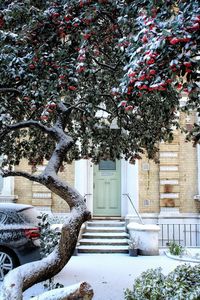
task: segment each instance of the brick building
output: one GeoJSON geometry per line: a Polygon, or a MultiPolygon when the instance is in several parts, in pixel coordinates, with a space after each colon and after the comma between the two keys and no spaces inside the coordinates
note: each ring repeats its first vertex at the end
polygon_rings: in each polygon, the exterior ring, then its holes
{"type": "MultiPolygon", "coordinates": [[[[79,190],[81,194],[85,196],[88,207],[94,216],[105,217],[124,217],[130,220],[136,220],[137,216],[133,207],[137,209],[145,222],[156,223],[161,224],[166,222],[171,223],[177,222],[181,223],[200,224],[200,200],[198,195],[200,194],[200,146],[194,147],[191,142],[186,143],[184,135],[178,131],[174,131],[174,140],[170,143],[160,143],[159,159],[160,163],[156,164],[145,157],[134,165],[130,164],[124,160],[115,162],[109,161],[102,161],[98,166],[94,166],[89,160],[81,160],[67,166],[64,172],[60,173],[61,177],[79,190]]],[[[38,207],[42,210],[50,210],[55,213],[64,213],[68,212],[68,207],[64,201],[57,196],[51,193],[48,189],[37,183],[31,182],[24,178],[18,177],[14,179],[5,178],[1,190],[0,201],[15,201],[21,203],[31,204],[38,207]]],[[[195,114],[189,117],[180,119],[183,125],[190,126],[194,122],[195,114]]],[[[31,172],[31,166],[24,160],[16,169],[26,170],[31,172]]],[[[45,166],[38,166],[39,173],[45,166]]]]}

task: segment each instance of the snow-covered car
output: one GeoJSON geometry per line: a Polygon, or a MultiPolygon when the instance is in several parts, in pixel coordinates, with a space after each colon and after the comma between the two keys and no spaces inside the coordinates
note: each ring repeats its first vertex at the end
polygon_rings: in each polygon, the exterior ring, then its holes
{"type": "Polygon", "coordinates": [[[39,239],[40,235],[40,231],[38,225],[38,218],[39,213],[33,206],[21,204],[9,203],[0,203],[0,280],[3,280],[5,275],[11,270],[19,265],[24,264],[28,262],[35,261],[40,259],[40,243],[39,239]]]}

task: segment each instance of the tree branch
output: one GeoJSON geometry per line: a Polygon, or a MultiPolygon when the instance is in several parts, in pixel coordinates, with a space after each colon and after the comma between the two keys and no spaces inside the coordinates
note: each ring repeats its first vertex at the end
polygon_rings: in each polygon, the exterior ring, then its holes
{"type": "Polygon", "coordinates": [[[50,173],[57,174],[63,161],[64,157],[69,150],[72,146],[74,144],[74,140],[69,136],[67,136],[61,129],[59,134],[58,128],[56,131],[57,137],[58,142],[54,151],[43,173],[44,174],[50,173]]]}
{"type": "Polygon", "coordinates": [[[17,176],[21,176],[28,179],[32,181],[41,182],[41,179],[39,175],[33,175],[23,171],[17,171],[5,170],[2,168],[0,168],[0,175],[3,177],[17,176]]]}
{"type": "Polygon", "coordinates": [[[42,131],[50,135],[55,138],[55,136],[54,131],[50,128],[42,124],[37,121],[31,120],[27,121],[21,122],[15,124],[9,125],[4,125],[1,129],[2,131],[0,133],[0,140],[2,140],[9,132],[14,131],[20,129],[32,127],[34,127],[38,128],[42,131]]]}
{"type": "Polygon", "coordinates": [[[114,67],[107,64],[101,63],[93,56],[91,54],[91,57],[98,65],[104,67],[105,68],[112,69],[110,70],[115,71],[116,70],[116,66],[114,67]]]}
{"type": "Polygon", "coordinates": [[[0,93],[7,93],[12,92],[20,94],[21,92],[18,90],[14,88],[0,88],[0,93]]]}
{"type": "Polygon", "coordinates": [[[37,121],[31,120],[27,120],[29,121],[25,121],[10,125],[6,125],[6,129],[7,127],[9,131],[11,131],[16,130],[24,128],[33,127],[39,128],[40,130],[48,134],[52,134],[53,136],[54,131],[50,128],[37,121]]]}
{"type": "Polygon", "coordinates": [[[67,300],[78,299],[82,300],[85,299],[89,300],[92,299],[94,294],[92,289],[90,285],[86,282],[82,282],[82,283],[75,284],[71,286],[65,287],[64,288],[51,290],[44,293],[35,297],[31,298],[33,300],[50,300],[48,299],[55,300],[67,300]]]}

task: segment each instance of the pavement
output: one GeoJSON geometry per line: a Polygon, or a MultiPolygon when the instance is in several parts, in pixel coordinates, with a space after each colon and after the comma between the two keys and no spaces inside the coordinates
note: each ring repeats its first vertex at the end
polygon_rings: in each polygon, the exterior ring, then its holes
{"type": "MultiPolygon", "coordinates": [[[[79,282],[86,281],[91,285],[94,291],[94,300],[124,300],[124,289],[128,288],[132,288],[134,280],[137,277],[144,271],[148,269],[161,267],[165,275],[174,270],[175,267],[186,262],[178,260],[174,260],[163,253],[158,256],[142,256],[132,257],[127,254],[80,254],[77,256],[73,256],[61,272],[55,277],[55,281],[63,284],[66,286],[74,284],[79,282]]],[[[25,292],[24,300],[31,299],[32,296],[42,292],[43,288],[42,283],[31,288],[25,292]]]]}

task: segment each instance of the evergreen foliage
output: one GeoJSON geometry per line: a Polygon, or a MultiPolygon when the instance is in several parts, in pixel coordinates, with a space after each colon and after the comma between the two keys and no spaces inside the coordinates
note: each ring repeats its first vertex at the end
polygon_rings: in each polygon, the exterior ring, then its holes
{"type": "MultiPolygon", "coordinates": [[[[179,101],[181,92],[187,93],[189,99],[184,109],[196,108],[199,113],[197,76],[199,45],[199,27],[200,17],[198,1],[150,0],[137,1],[125,0],[92,0],[18,1],[0,0],[0,72],[1,76],[0,89],[0,154],[5,154],[3,165],[12,166],[19,163],[21,158],[27,158],[33,166],[49,159],[56,144],[55,139],[37,124],[41,124],[50,127],[54,124],[57,116],[62,114],[59,103],[65,106],[68,112],[64,130],[73,140],[73,146],[63,155],[63,160],[69,162],[74,159],[91,158],[96,162],[102,159],[123,157],[133,163],[146,149],[150,158],[156,158],[157,142],[172,139],[172,125],[178,126],[177,112],[180,108],[179,101]]],[[[195,140],[198,141],[199,126],[195,125],[195,140]]]]}

